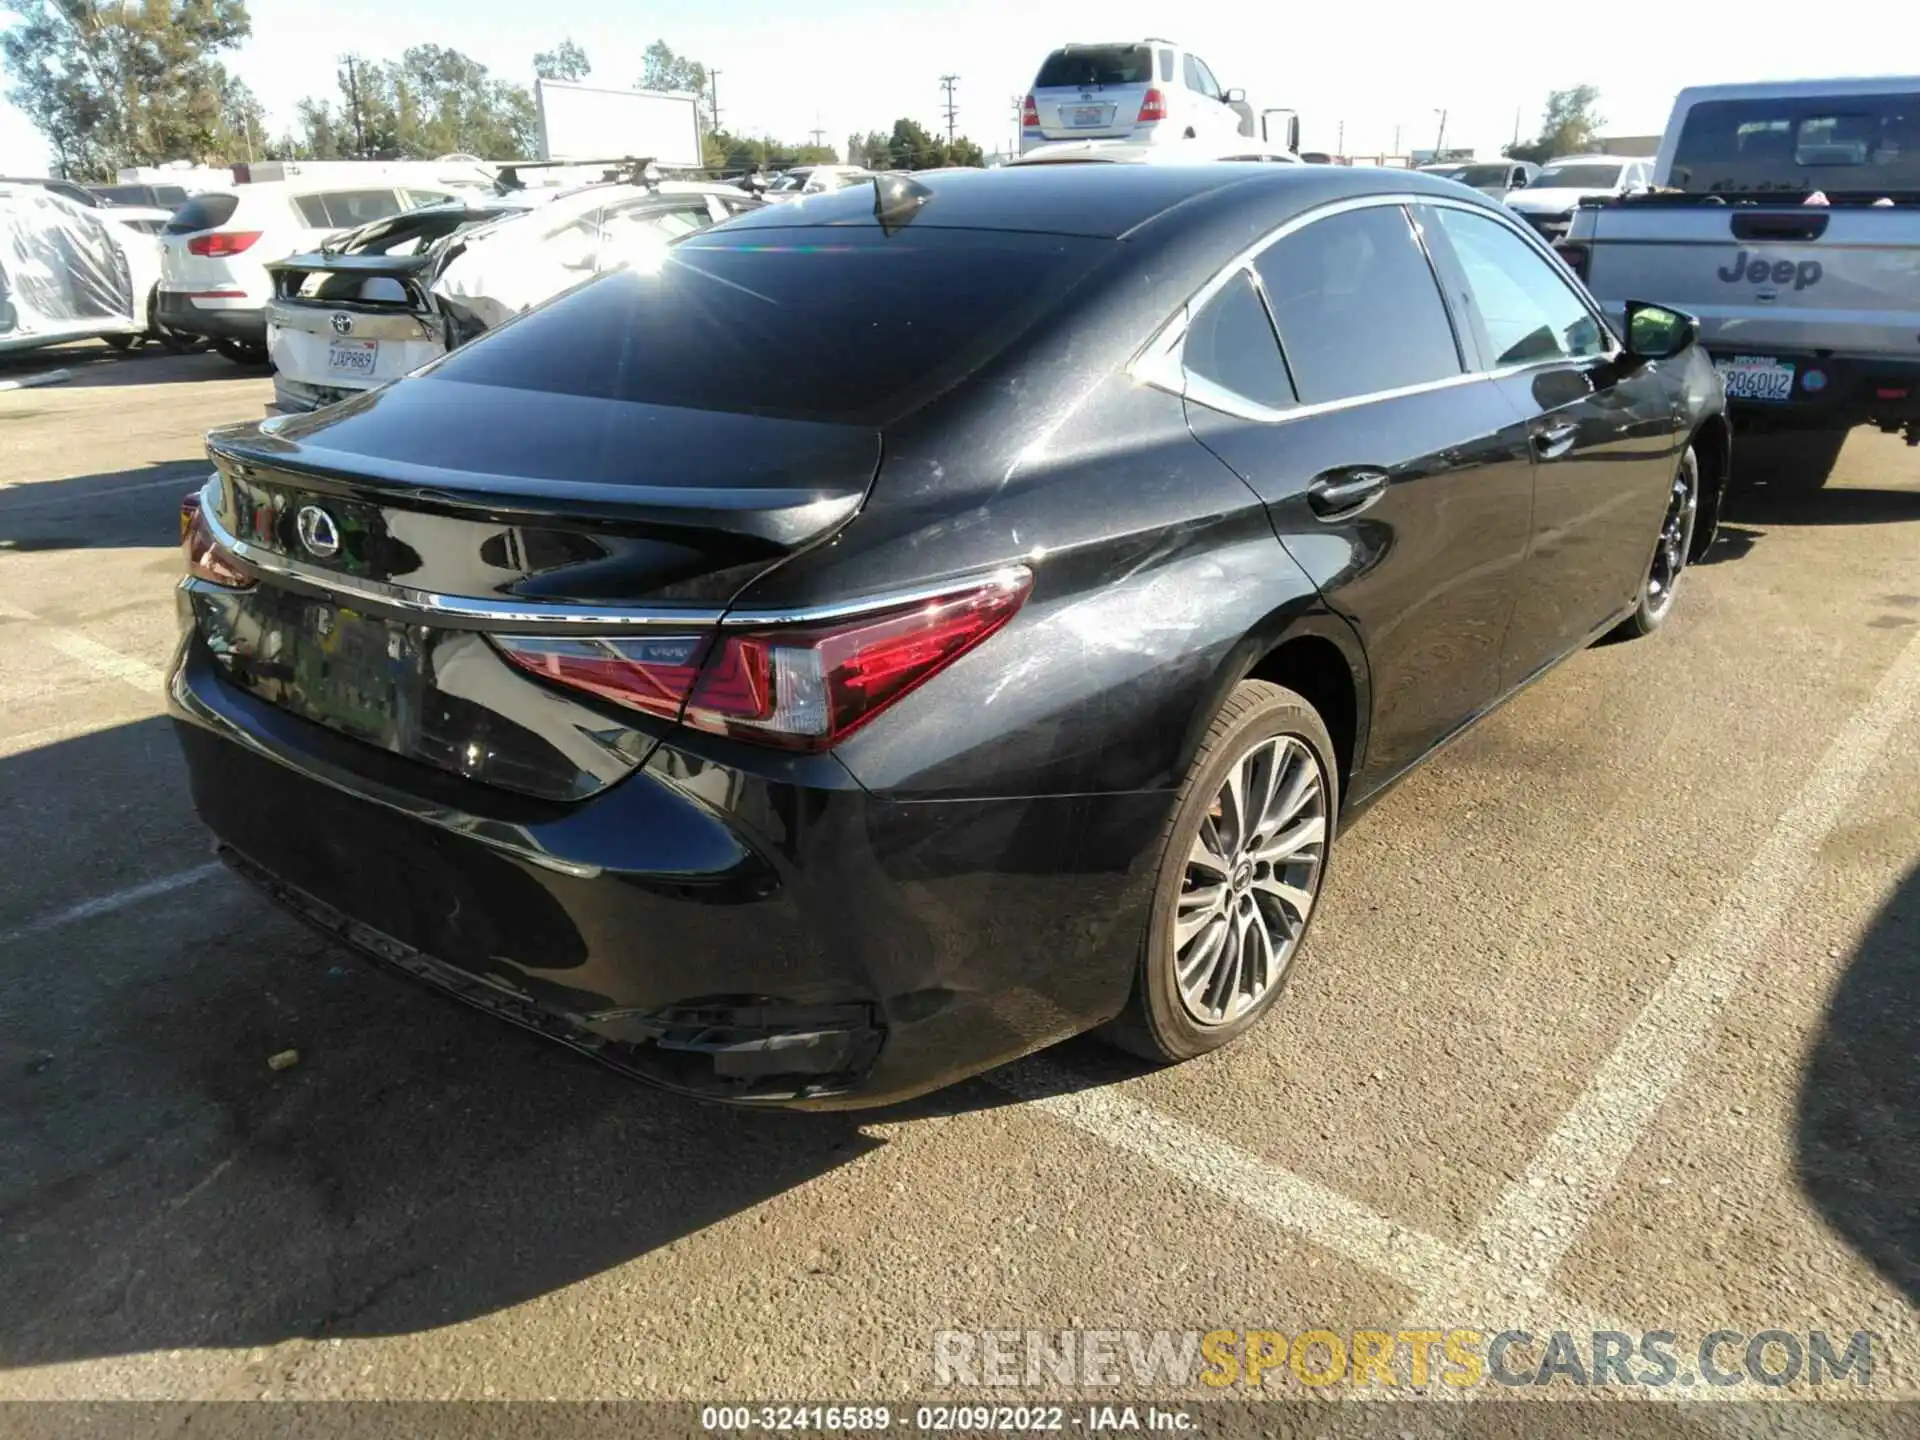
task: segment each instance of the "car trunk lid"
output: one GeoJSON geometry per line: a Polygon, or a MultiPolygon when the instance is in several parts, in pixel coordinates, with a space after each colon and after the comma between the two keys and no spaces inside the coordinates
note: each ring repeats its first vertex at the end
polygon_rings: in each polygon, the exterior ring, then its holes
{"type": "Polygon", "coordinates": [[[194,622],[229,682],[302,718],[436,768],[549,799],[582,799],[642,762],[664,725],[537,681],[507,664],[486,633],[624,634],[695,646],[710,638],[731,595],[784,557],[832,532],[859,508],[879,463],[879,435],[857,427],[415,380],[349,401],[320,414],[215,432],[208,444],[220,475],[205,500],[219,540],[259,582],[250,589],[193,588],[194,622]]]}

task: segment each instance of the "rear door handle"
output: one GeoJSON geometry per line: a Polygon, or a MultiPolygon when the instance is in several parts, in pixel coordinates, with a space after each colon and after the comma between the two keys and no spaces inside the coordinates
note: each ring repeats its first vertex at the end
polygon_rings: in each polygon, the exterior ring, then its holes
{"type": "Polygon", "coordinates": [[[1571,421],[1560,421],[1541,427],[1533,432],[1532,441],[1537,454],[1543,459],[1554,459],[1566,454],[1573,446],[1579,434],[1579,424],[1571,421]]]}
{"type": "Polygon", "coordinates": [[[1352,514],[1372,503],[1386,492],[1391,479],[1385,471],[1370,469],[1343,469],[1325,473],[1311,482],[1307,490],[1307,499],[1316,516],[1325,519],[1337,518],[1352,514]]]}

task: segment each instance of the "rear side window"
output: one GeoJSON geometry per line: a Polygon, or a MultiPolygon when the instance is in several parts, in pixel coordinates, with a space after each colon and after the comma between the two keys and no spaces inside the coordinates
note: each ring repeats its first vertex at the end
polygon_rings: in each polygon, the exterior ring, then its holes
{"type": "Polygon", "coordinates": [[[1278,409],[1293,405],[1294,396],[1267,312],[1248,275],[1242,270],[1217,292],[1191,320],[1182,347],[1182,366],[1192,375],[1268,408],[1278,409]]]}
{"type": "Polygon", "coordinates": [[[1162,48],[1157,52],[1158,60],[1158,72],[1159,80],[1163,83],[1171,83],[1174,78],[1174,55],[1171,50],[1162,48]]]}
{"type": "Polygon", "coordinates": [[[908,228],[888,237],[879,228],[755,228],[704,233],[583,286],[456,351],[435,369],[435,379],[625,401],[823,420],[876,421],[971,375],[1029,328],[1114,247],[1116,241],[1040,234],[908,228]]]}
{"type": "Polygon", "coordinates": [[[1153,51],[1146,45],[1125,46],[1076,46],[1054,51],[1043,64],[1035,82],[1035,88],[1088,88],[1102,86],[1143,85],[1151,82],[1153,71],[1153,51]]]}
{"type": "Polygon", "coordinates": [[[190,199],[175,212],[165,227],[166,233],[175,234],[190,233],[217,228],[230,220],[238,206],[238,197],[232,194],[215,192],[201,194],[190,199]]]}
{"type": "Polygon", "coordinates": [[[1255,262],[1268,296],[1301,403],[1326,403],[1445,379],[1464,373],[1461,359],[1438,285],[1405,211],[1397,206],[1372,206],[1335,215],[1308,225],[1267,248],[1255,262]]]}

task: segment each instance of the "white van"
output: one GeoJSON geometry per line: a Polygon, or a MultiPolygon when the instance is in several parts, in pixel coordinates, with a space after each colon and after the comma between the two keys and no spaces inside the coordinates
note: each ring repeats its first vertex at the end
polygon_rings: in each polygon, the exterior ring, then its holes
{"type": "Polygon", "coordinates": [[[363,179],[309,178],[237,185],[195,195],[175,213],[161,232],[161,280],[155,302],[158,320],[170,330],[206,337],[227,357],[240,363],[263,364],[267,359],[266,313],[274,287],[265,265],[297,252],[315,249],[328,237],[424,205],[447,201],[455,192],[444,185],[412,184],[382,175],[363,179]]]}

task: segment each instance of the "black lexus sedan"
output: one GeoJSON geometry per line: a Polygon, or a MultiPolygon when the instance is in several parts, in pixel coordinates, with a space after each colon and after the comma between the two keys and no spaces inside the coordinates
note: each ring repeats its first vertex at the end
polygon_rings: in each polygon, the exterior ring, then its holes
{"type": "Polygon", "coordinates": [[[651,1081],[713,1098],[826,1107],[909,1097],[1094,1026],[1146,1056],[1178,1061],[1238,1037],[1279,998],[1326,883],[1338,826],[1455,733],[1596,636],[1659,627],[1685,567],[1709,542],[1730,456],[1720,387],[1685,315],[1639,305],[1623,338],[1524,223],[1457,186],[1400,171],[1227,165],[1038,167],[889,179],[757,212],[685,241],[655,265],[595,279],[391,386],[317,413],[214,432],[215,473],[187,508],[182,644],[169,688],[197,807],[234,868],[305,919],[387,963],[651,1081]]]}

